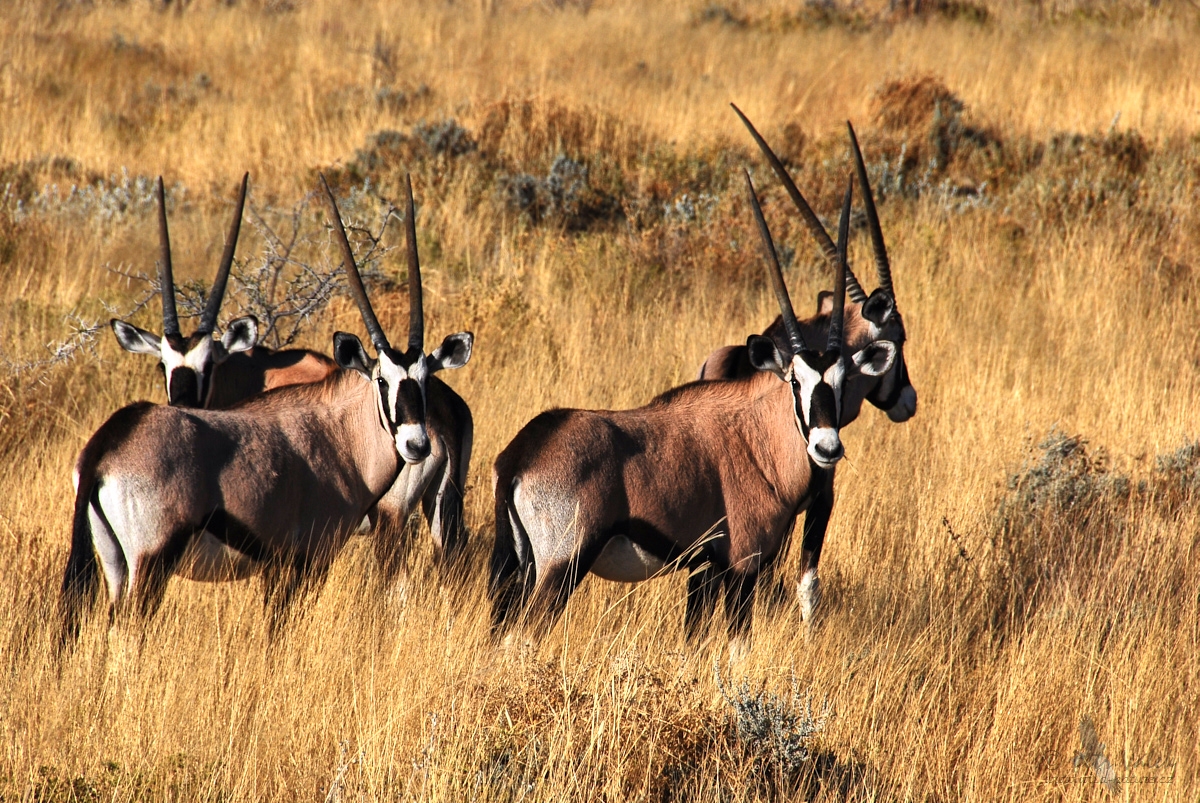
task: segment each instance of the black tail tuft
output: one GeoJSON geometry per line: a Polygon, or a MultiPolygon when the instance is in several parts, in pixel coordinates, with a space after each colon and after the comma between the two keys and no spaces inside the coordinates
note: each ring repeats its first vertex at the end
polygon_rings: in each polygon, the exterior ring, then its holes
{"type": "Polygon", "coordinates": [[[514,608],[520,609],[528,595],[532,577],[529,564],[531,553],[525,533],[521,530],[519,522],[513,523],[517,516],[510,503],[512,485],[508,482],[497,482],[496,487],[495,516],[496,533],[490,568],[488,591],[493,606],[492,615],[493,633],[500,633],[507,629],[514,614],[514,608]],[[519,546],[517,538],[525,539],[519,546]]]}
{"type": "Polygon", "coordinates": [[[73,645],[78,637],[84,612],[93,604],[99,581],[99,574],[89,519],[89,506],[98,503],[99,485],[81,475],[79,489],[76,496],[73,520],[71,547],[62,582],[60,602],[62,628],[59,643],[60,651],[73,645]]]}

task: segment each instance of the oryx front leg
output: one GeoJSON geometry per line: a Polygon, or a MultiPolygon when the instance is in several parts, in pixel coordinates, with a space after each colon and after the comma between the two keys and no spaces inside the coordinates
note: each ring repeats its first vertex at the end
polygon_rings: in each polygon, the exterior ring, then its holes
{"type": "Polygon", "coordinates": [[[827,479],[808,510],[805,521],[802,544],[802,575],[797,584],[797,590],[802,620],[809,623],[814,621],[821,595],[818,573],[818,564],[834,501],[833,486],[833,473],[831,470],[827,479]]]}

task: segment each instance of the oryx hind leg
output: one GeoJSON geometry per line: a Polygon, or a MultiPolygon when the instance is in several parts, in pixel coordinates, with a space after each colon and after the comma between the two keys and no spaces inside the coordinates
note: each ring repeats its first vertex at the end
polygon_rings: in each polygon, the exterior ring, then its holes
{"type": "Polygon", "coordinates": [[[122,591],[127,574],[125,558],[119,543],[99,506],[98,485],[83,489],[84,499],[77,496],[72,528],[72,543],[61,586],[60,608],[61,612],[60,650],[68,648],[78,637],[83,617],[93,604],[102,573],[107,586],[110,610],[122,591]]]}
{"type": "Polygon", "coordinates": [[[731,570],[724,573],[725,597],[725,607],[730,645],[731,658],[739,657],[747,652],[750,641],[757,573],[745,573],[731,570]]]}
{"type": "Polygon", "coordinates": [[[526,622],[532,632],[543,632],[552,627],[564,611],[571,596],[587,574],[598,551],[594,550],[590,555],[582,554],[572,559],[550,561],[538,565],[533,590],[525,610],[526,622]]]}
{"type": "Polygon", "coordinates": [[[130,580],[130,564],[127,560],[121,544],[103,509],[98,490],[88,508],[88,520],[94,546],[106,584],[110,609],[115,609],[122,601],[130,580]]]}
{"type": "Polygon", "coordinates": [[[152,618],[161,606],[170,577],[175,573],[193,537],[194,528],[189,526],[173,533],[159,552],[142,557],[137,573],[139,578],[137,587],[133,589],[137,599],[138,613],[145,618],[152,618]]]}
{"type": "Polygon", "coordinates": [[[494,634],[502,634],[525,607],[533,588],[534,570],[532,563],[532,553],[522,523],[511,506],[507,489],[498,486],[495,490],[495,537],[489,570],[488,595],[492,602],[492,630],[494,634]]]}

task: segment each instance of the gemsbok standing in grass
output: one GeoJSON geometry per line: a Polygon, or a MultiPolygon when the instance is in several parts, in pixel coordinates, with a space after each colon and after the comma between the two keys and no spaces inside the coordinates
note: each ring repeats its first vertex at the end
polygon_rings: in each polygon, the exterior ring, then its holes
{"type": "MultiPolygon", "coordinates": [[[[228,324],[221,340],[212,337],[231,270],[241,224],[249,175],[244,175],[223,254],[204,313],[194,334],[185,338],[181,333],[176,307],[171,250],[162,178],[157,184],[160,251],[158,267],[163,309],[163,336],[114,318],[110,324],[124,350],[156,356],[165,381],[169,405],[224,410],[260,393],[283,386],[320,382],[338,369],[336,362],[323,354],[307,349],[274,350],[257,345],[259,323],[252,315],[238,318],[228,324]]],[[[368,514],[373,528],[376,555],[389,575],[395,572],[403,556],[402,532],[409,515],[420,503],[430,528],[436,556],[445,567],[461,554],[466,538],[463,516],[463,498],[473,439],[473,420],[467,403],[438,377],[428,377],[425,390],[426,419],[431,451],[419,468],[403,470],[395,485],[368,514]]],[[[257,561],[203,533],[199,544],[179,566],[180,573],[194,580],[222,580],[251,576],[262,567],[257,561]]],[[[409,252],[410,340],[423,338],[423,301],[420,275],[409,252]]]]}
{"type": "Polygon", "coordinates": [[[689,568],[685,629],[693,638],[707,622],[722,583],[731,649],[740,651],[749,635],[755,585],[759,569],[775,557],[796,514],[810,503],[843,453],[837,424],[846,376],[861,372],[877,375],[890,369],[896,348],[890,343],[878,341],[851,355],[843,353],[842,331],[845,272],[835,258],[834,311],[825,343],[806,341],[796,321],[768,229],[748,174],[746,180],[770,276],[789,338],[783,350],[769,338],[753,335],[746,341],[750,360],[757,370],[752,376],[725,381],[695,382],[666,392],[641,408],[624,411],[550,410],[531,420],[497,458],[494,469],[496,532],[489,585],[495,629],[501,630],[522,611],[543,627],[560,613],[572,592],[588,572],[613,581],[638,582],[676,568],[689,568]]]}
{"type": "MultiPolygon", "coordinates": [[[[319,581],[369,509],[397,482],[402,466],[417,467],[416,486],[431,448],[426,423],[426,393],[429,376],[438,370],[462,367],[470,357],[474,337],[466,331],[448,336],[432,354],[425,354],[419,306],[412,313],[407,351],[393,349],[381,328],[363,286],[332,192],[325,186],[331,224],[341,247],[348,282],[378,356],[371,359],[357,336],[342,332],[334,334],[334,355],[340,369],[318,383],[286,386],[252,398],[229,410],[192,409],[139,402],[119,410],[104,423],[82,450],[76,464],[77,490],[70,552],[62,583],[63,642],[72,642],[103,574],[112,613],[131,606],[144,615],[152,615],[161,601],[167,581],[201,532],[265,565],[265,591],[280,613],[305,579],[319,581]]],[[[411,270],[418,273],[411,187],[409,183],[407,239],[411,270]]]]}
{"type": "MultiPolygon", "coordinates": [[[[852,125],[847,123],[859,183],[862,190],[867,221],[880,286],[868,296],[847,264],[847,292],[850,298],[845,311],[844,335],[848,349],[854,350],[879,340],[895,343],[896,357],[890,369],[879,375],[859,374],[846,382],[840,425],[844,427],[856,420],[864,400],[883,410],[893,422],[905,422],[916,413],[917,395],[910,381],[903,350],[907,335],[896,305],[889,260],[863,158],[852,125]]],[[[798,591],[802,619],[812,621],[820,599],[818,565],[834,502],[832,469],[827,485],[807,509],[802,538],[801,575],[798,591]]],[[[799,213],[827,256],[837,251],[835,245],[774,152],[740,110],[733,106],[787,191],[799,213]]],[[[700,379],[731,379],[753,373],[746,346],[725,346],[713,352],[701,367],[700,379]]],[[[798,322],[807,339],[822,338],[830,323],[832,298],[823,292],[819,297],[817,315],[798,322]]],[[[780,344],[785,343],[786,334],[781,317],[776,319],[762,334],[780,344]]]]}

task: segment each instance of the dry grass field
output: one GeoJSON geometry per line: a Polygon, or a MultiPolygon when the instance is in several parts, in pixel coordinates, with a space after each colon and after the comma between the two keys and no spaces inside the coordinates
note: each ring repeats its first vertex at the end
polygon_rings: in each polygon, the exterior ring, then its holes
{"type": "MultiPolygon", "coordinates": [[[[0,4],[0,720],[0,801],[701,800],[1196,800],[1200,795],[1200,329],[1200,13],[1193,2],[881,3],[576,1],[198,0],[172,3],[18,1],[0,4]],[[471,364],[447,377],[475,413],[475,446],[467,497],[470,572],[440,583],[423,522],[413,531],[407,583],[383,584],[369,546],[355,541],[275,643],[269,642],[258,581],[209,586],[173,579],[158,617],[107,629],[99,604],[73,656],[54,663],[56,597],[69,542],[74,457],[109,414],[135,399],[165,400],[157,370],[116,347],[106,320],[144,300],[157,246],[149,180],[161,173],[169,186],[177,279],[196,291],[212,280],[237,178],[248,169],[253,182],[238,271],[261,264],[273,230],[299,229],[303,260],[330,265],[334,253],[318,207],[302,203],[325,170],[355,221],[375,227],[410,170],[418,196],[429,340],[466,328],[477,334],[471,364]],[[587,580],[546,640],[501,651],[488,641],[484,575],[492,534],[490,462],[526,421],[548,406],[633,407],[692,377],[708,351],[763,328],[776,314],[737,171],[750,166],[787,259],[793,298],[805,314],[831,279],[727,102],[736,101],[778,148],[819,213],[831,220],[850,165],[843,120],[854,120],[878,191],[920,409],[902,426],[869,407],[849,429],[822,569],[826,595],[815,627],[802,626],[793,597],[757,609],[751,655],[729,665],[723,635],[693,647],[682,637],[684,578],[678,574],[634,587],[587,580]],[[1106,789],[1081,754],[1080,721],[1093,726],[1119,784],[1106,789]]],[[[374,294],[385,328],[402,333],[407,311],[402,248],[379,258],[374,294]]],[[[362,332],[357,310],[342,296],[301,327],[296,343],[328,352],[334,329],[362,332]]],[[[860,229],[850,251],[869,287],[869,241],[860,229]]],[[[251,305],[246,285],[233,283],[222,320],[251,305]]],[[[158,330],[156,298],[133,319],[158,330]]],[[[401,241],[393,222],[381,244],[401,241]]]]}

